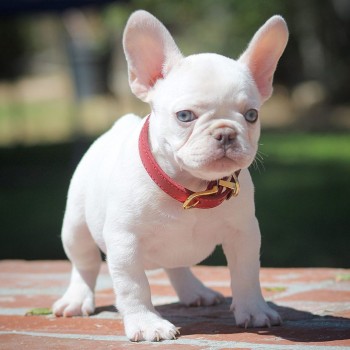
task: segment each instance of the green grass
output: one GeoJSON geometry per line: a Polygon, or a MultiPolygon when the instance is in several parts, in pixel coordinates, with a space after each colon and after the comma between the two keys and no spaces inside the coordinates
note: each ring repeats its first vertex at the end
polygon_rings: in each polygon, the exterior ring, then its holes
{"type": "Polygon", "coordinates": [[[263,141],[267,146],[265,151],[268,155],[266,162],[266,170],[261,174],[254,172],[253,176],[256,187],[256,199],[257,215],[260,221],[263,239],[262,250],[262,264],[269,266],[349,266],[349,254],[350,238],[348,234],[350,225],[349,205],[350,191],[349,183],[350,175],[350,140],[349,135],[291,135],[287,136],[267,135],[263,141]]]}
{"type": "MultiPolygon", "coordinates": [[[[349,205],[350,191],[350,136],[345,134],[278,134],[268,133],[263,135],[260,149],[264,154],[264,167],[260,166],[260,171],[252,169],[252,174],[256,189],[256,209],[262,233],[262,243],[261,258],[263,266],[318,266],[349,267],[350,225],[349,205]]],[[[75,165],[89,144],[72,144],[0,149],[0,197],[1,233],[0,258],[55,259],[64,257],[59,237],[69,180],[75,165]]],[[[218,249],[206,262],[212,264],[225,264],[222,250],[218,249]]]]}
{"type": "Polygon", "coordinates": [[[283,134],[271,134],[263,135],[260,144],[260,151],[267,155],[267,162],[270,156],[275,160],[285,163],[292,163],[296,161],[309,161],[313,163],[318,162],[327,162],[331,161],[338,162],[350,162],[350,134],[304,134],[300,133],[294,134],[283,134]]]}

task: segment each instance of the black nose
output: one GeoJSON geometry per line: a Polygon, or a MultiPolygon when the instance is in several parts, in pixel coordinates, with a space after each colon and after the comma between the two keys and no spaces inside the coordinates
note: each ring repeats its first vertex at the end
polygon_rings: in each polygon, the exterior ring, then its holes
{"type": "Polygon", "coordinates": [[[234,129],[227,127],[223,128],[219,128],[215,130],[212,134],[213,137],[223,146],[228,146],[230,145],[235,141],[236,137],[236,132],[234,129]]]}

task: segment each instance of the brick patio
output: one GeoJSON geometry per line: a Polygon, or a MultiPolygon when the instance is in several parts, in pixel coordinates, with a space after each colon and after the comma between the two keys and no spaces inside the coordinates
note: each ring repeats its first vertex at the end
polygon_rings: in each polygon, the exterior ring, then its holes
{"type": "Polygon", "coordinates": [[[181,329],[181,336],[175,341],[164,341],[160,343],[131,343],[124,337],[121,317],[113,307],[114,297],[106,266],[103,266],[98,283],[96,298],[97,310],[93,317],[57,318],[50,316],[24,316],[32,308],[47,308],[62,294],[69,280],[70,264],[65,261],[41,261],[37,262],[15,261],[0,261],[0,349],[85,349],[151,349],[155,348],[180,350],[185,349],[292,349],[298,350],[325,349],[329,350],[350,349],[350,270],[338,269],[261,269],[261,279],[263,292],[270,305],[278,310],[284,320],[283,326],[269,329],[243,329],[237,328],[229,311],[230,299],[229,277],[227,269],[223,267],[196,267],[192,270],[207,285],[227,296],[226,304],[213,307],[195,307],[187,308],[178,304],[176,296],[165,274],[160,270],[152,271],[148,274],[154,302],[159,312],[181,329]]]}

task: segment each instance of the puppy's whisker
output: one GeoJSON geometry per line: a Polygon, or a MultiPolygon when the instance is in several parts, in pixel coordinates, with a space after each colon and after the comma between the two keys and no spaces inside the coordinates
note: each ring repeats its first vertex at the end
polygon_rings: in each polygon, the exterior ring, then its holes
{"type": "Polygon", "coordinates": [[[260,151],[259,150],[256,154],[255,158],[252,164],[255,171],[256,169],[260,174],[261,172],[260,165],[265,172],[265,167],[263,162],[264,160],[263,153],[260,151]]]}
{"type": "Polygon", "coordinates": [[[257,152],[257,155],[259,155],[259,157],[264,158],[264,157],[268,157],[268,154],[267,154],[263,152],[259,149],[257,152]]]}
{"type": "Polygon", "coordinates": [[[253,164],[252,162],[253,168],[254,170],[259,172],[260,174],[261,172],[258,161],[256,160],[258,159],[254,159],[253,164]]]}

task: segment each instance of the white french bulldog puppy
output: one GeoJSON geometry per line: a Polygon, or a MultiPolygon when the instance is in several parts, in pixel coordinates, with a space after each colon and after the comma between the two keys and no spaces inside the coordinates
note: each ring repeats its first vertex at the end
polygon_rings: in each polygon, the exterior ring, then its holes
{"type": "Polygon", "coordinates": [[[182,303],[189,305],[215,305],[223,300],[222,295],[206,287],[192,274],[188,267],[198,263],[211,254],[217,245],[222,244],[230,269],[233,300],[232,309],[237,325],[245,327],[268,327],[282,323],[279,315],[267,305],[262,296],[259,281],[259,268],[260,232],[255,214],[253,185],[248,170],[256,155],[260,130],[258,111],[264,101],[271,96],[274,71],[288,41],[288,31],[285,21],[279,16],[272,17],[258,30],[246,50],[237,61],[215,54],[201,54],[183,57],[167,29],[152,15],[144,11],[137,11],[131,15],[125,29],[123,43],[128,66],[131,90],[140,99],[151,104],[151,115],[143,120],[134,115],[126,115],[92,145],[81,161],[71,181],[62,232],[63,247],[73,266],[70,284],[65,294],[53,305],[53,313],[58,316],[88,315],[94,313],[94,289],[101,262],[100,249],[105,253],[116,296],[116,304],[123,317],[127,337],[133,341],[156,341],[176,338],[178,328],[161,317],[152,304],[149,284],[145,273],[147,269],[164,268],[182,303]]]}

